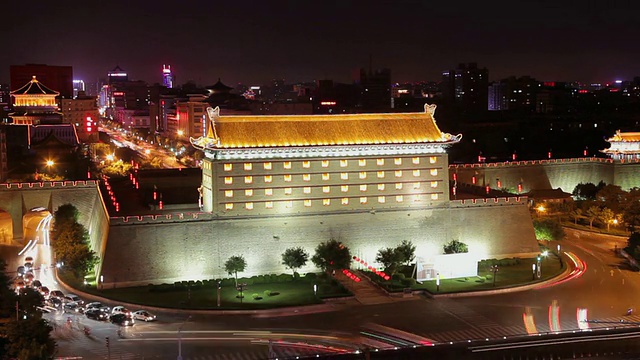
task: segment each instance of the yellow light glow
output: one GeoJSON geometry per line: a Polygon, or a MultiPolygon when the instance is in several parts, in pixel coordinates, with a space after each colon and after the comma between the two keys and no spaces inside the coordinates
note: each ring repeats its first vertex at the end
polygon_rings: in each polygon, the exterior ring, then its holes
{"type": "Polygon", "coordinates": [[[47,160],[46,164],[49,168],[50,167],[54,165],[54,161],[50,160],[47,160]]]}
{"type": "Polygon", "coordinates": [[[544,206],[542,205],[541,205],[537,207],[537,211],[541,212],[545,212],[546,210],[544,206]]]}
{"type": "Polygon", "coordinates": [[[184,135],[184,131],[182,130],[178,130],[177,133],[179,136],[183,136],[184,135]]]}

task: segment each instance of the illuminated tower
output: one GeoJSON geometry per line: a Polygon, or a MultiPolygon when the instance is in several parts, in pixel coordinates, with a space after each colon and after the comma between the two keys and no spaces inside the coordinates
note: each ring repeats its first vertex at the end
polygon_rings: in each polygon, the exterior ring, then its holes
{"type": "Polygon", "coordinates": [[[172,88],[173,86],[173,75],[171,70],[170,65],[163,65],[162,75],[163,77],[163,85],[168,88],[172,88]]]}

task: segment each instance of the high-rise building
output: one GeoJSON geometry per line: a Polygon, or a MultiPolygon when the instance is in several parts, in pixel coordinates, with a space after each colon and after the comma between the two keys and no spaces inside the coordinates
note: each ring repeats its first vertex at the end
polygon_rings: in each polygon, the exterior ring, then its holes
{"type": "Polygon", "coordinates": [[[163,65],[162,75],[163,79],[163,85],[168,88],[173,88],[174,80],[174,78],[170,65],[163,65]]]}
{"type": "Polygon", "coordinates": [[[73,98],[75,98],[77,97],[79,92],[82,92],[86,94],[86,89],[85,82],[82,80],[75,80],[74,78],[73,83],[73,98]]]}
{"type": "Polygon", "coordinates": [[[443,96],[446,102],[455,106],[456,110],[463,114],[477,114],[487,110],[488,98],[488,70],[485,68],[478,68],[477,63],[470,63],[468,64],[459,64],[456,69],[445,71],[442,74],[443,96]]]}
{"type": "Polygon", "coordinates": [[[61,98],[73,98],[73,71],[71,66],[52,66],[44,64],[27,64],[25,65],[14,65],[10,66],[10,82],[11,90],[15,90],[30,82],[34,75],[40,81],[49,87],[56,90],[61,98]]]}
{"type": "Polygon", "coordinates": [[[363,111],[372,111],[389,110],[391,107],[391,69],[383,69],[373,70],[369,69],[368,73],[365,69],[360,69],[360,74],[359,83],[361,88],[360,101],[360,105],[363,111]]]}
{"type": "Polygon", "coordinates": [[[73,124],[76,128],[78,136],[83,142],[97,142],[98,138],[97,123],[99,116],[95,97],[86,96],[84,92],[80,92],[74,99],[61,99],[61,111],[63,115],[63,122],[73,124]]]}
{"type": "Polygon", "coordinates": [[[117,65],[115,68],[108,72],[108,84],[110,85],[114,83],[123,82],[129,81],[128,80],[128,74],[121,68],[117,65]]]}

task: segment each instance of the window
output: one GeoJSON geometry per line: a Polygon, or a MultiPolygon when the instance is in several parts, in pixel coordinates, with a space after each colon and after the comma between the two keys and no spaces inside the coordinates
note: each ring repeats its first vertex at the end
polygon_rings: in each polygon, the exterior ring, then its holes
{"type": "Polygon", "coordinates": [[[304,202],[304,206],[306,207],[310,207],[312,204],[311,200],[307,199],[305,199],[304,202]]]}
{"type": "Polygon", "coordinates": [[[244,169],[245,171],[249,171],[252,170],[252,163],[244,163],[244,169]]]}
{"type": "Polygon", "coordinates": [[[359,166],[366,166],[366,160],[364,159],[359,159],[359,166]]]}
{"type": "Polygon", "coordinates": [[[253,181],[253,177],[251,176],[245,176],[244,178],[244,182],[248,184],[248,183],[252,183],[253,181]]]}
{"type": "Polygon", "coordinates": [[[284,169],[291,169],[292,166],[290,161],[286,161],[283,163],[284,169]]]}
{"type": "Polygon", "coordinates": [[[415,184],[414,182],[414,186],[413,184],[414,189],[419,189],[420,187],[420,182],[416,182],[415,184]]]}
{"type": "Polygon", "coordinates": [[[225,177],[224,179],[224,183],[227,184],[232,184],[233,182],[233,178],[231,177],[225,177]]]}
{"type": "Polygon", "coordinates": [[[264,166],[264,170],[271,170],[272,168],[272,163],[270,162],[266,162],[262,165],[264,166]]]}
{"type": "Polygon", "coordinates": [[[322,160],[321,165],[322,163],[322,167],[327,168],[325,167],[329,167],[329,161],[327,160],[322,160]]]}
{"type": "Polygon", "coordinates": [[[349,186],[347,185],[342,185],[341,187],[341,191],[344,192],[348,192],[349,186]]]}
{"type": "Polygon", "coordinates": [[[231,203],[226,203],[225,206],[225,210],[232,210],[233,208],[233,204],[231,203]]]}
{"type": "Polygon", "coordinates": [[[330,179],[330,174],[328,173],[323,173],[322,176],[322,180],[326,180],[325,181],[330,179]]]}
{"type": "Polygon", "coordinates": [[[385,184],[378,184],[378,186],[377,187],[379,191],[384,191],[385,189],[385,184]]]}
{"type": "Polygon", "coordinates": [[[395,185],[395,189],[400,190],[403,188],[403,184],[401,183],[396,183],[395,185]]]}
{"type": "Polygon", "coordinates": [[[362,179],[366,179],[367,175],[367,173],[363,171],[359,173],[359,178],[362,179]]]}
{"type": "Polygon", "coordinates": [[[385,203],[385,200],[386,202],[385,196],[378,196],[378,202],[381,203],[385,203]]]}
{"type": "Polygon", "coordinates": [[[228,163],[225,163],[224,166],[224,171],[231,171],[233,167],[232,164],[228,163]]]}
{"type": "Polygon", "coordinates": [[[272,201],[269,201],[265,202],[265,208],[268,209],[272,209],[273,207],[273,203],[272,201]]]}
{"type": "Polygon", "coordinates": [[[418,157],[413,157],[412,159],[412,163],[415,164],[420,164],[420,158],[418,157]]]}
{"type": "Polygon", "coordinates": [[[328,186],[323,186],[323,193],[329,193],[330,191],[330,187],[328,186]]]}
{"type": "Polygon", "coordinates": [[[437,176],[438,174],[438,170],[436,169],[432,169],[431,168],[430,173],[433,176],[437,176]]]}
{"type": "Polygon", "coordinates": [[[437,161],[437,157],[435,156],[431,156],[430,158],[430,162],[431,164],[435,164],[437,161]]]}
{"type": "Polygon", "coordinates": [[[438,184],[438,182],[436,181],[431,181],[431,187],[433,188],[437,188],[438,184]]]}
{"type": "Polygon", "coordinates": [[[416,202],[420,202],[421,198],[420,195],[415,195],[414,198],[414,200],[412,201],[416,202]]]}
{"type": "Polygon", "coordinates": [[[253,196],[253,189],[246,189],[245,192],[245,196],[249,197],[252,196],[253,196]]]}
{"type": "Polygon", "coordinates": [[[264,176],[264,179],[265,183],[271,183],[273,178],[272,179],[272,175],[268,175],[264,176]]]}
{"type": "Polygon", "coordinates": [[[384,178],[385,174],[385,172],[383,171],[378,171],[377,173],[377,177],[380,178],[384,178]]]}
{"type": "Polygon", "coordinates": [[[344,205],[348,205],[349,201],[349,199],[347,198],[342,198],[341,202],[343,206],[344,205]]]}
{"type": "Polygon", "coordinates": [[[286,195],[291,195],[292,193],[292,188],[288,187],[284,189],[285,196],[286,195]]]}
{"type": "Polygon", "coordinates": [[[394,160],[394,164],[397,165],[402,165],[402,159],[400,158],[395,158],[394,160]]]}
{"type": "Polygon", "coordinates": [[[378,160],[377,158],[377,165],[380,166],[384,165],[384,159],[379,158],[378,160]]]}
{"type": "Polygon", "coordinates": [[[367,197],[360,197],[360,203],[362,204],[366,204],[367,202],[367,197]]]}
{"type": "Polygon", "coordinates": [[[233,190],[225,190],[225,197],[233,197],[233,190]]]}
{"type": "Polygon", "coordinates": [[[420,170],[416,169],[417,170],[413,170],[413,176],[416,177],[420,176],[420,170]]]}
{"type": "Polygon", "coordinates": [[[249,202],[245,204],[245,208],[248,210],[252,210],[253,208],[253,202],[249,202]]]}
{"type": "Polygon", "coordinates": [[[399,202],[403,202],[403,195],[397,195],[396,197],[396,201],[399,202]]]}
{"type": "Polygon", "coordinates": [[[310,168],[310,161],[306,160],[304,161],[303,162],[303,168],[310,168]]]}
{"type": "Polygon", "coordinates": [[[310,174],[303,174],[303,180],[306,181],[310,181],[311,179],[311,178],[310,174]]]}
{"type": "Polygon", "coordinates": [[[365,184],[361,184],[360,187],[360,191],[367,191],[367,185],[365,184]]]}
{"type": "Polygon", "coordinates": [[[265,189],[265,196],[272,196],[273,194],[273,189],[268,188],[270,189],[265,189]]]}
{"type": "Polygon", "coordinates": [[[341,179],[344,180],[348,180],[348,173],[341,173],[341,179]]]}
{"type": "Polygon", "coordinates": [[[291,182],[292,180],[292,175],[288,174],[286,175],[284,175],[284,181],[287,182],[291,182]]]}
{"type": "Polygon", "coordinates": [[[343,159],[341,160],[340,161],[340,167],[347,167],[348,165],[348,161],[344,159],[343,159]]]}
{"type": "Polygon", "coordinates": [[[330,199],[323,199],[323,205],[325,206],[329,206],[330,204],[330,199]]]}
{"type": "Polygon", "coordinates": [[[434,194],[436,193],[432,194],[431,195],[431,199],[433,200],[437,200],[438,198],[438,194],[434,194]]]}
{"type": "Polygon", "coordinates": [[[304,186],[303,191],[305,194],[310,194],[311,192],[311,187],[305,187],[304,186]]]}
{"type": "Polygon", "coordinates": [[[403,172],[401,171],[403,170],[396,170],[395,173],[395,177],[399,177],[398,178],[402,177],[403,172]]]}

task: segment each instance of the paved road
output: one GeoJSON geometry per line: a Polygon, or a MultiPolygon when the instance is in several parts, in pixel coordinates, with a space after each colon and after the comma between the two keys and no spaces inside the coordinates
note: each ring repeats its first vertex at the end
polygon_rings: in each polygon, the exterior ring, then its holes
{"type": "Polygon", "coordinates": [[[353,351],[363,343],[369,346],[392,346],[407,342],[419,342],[423,339],[445,342],[522,335],[533,330],[539,332],[575,330],[584,324],[577,321],[577,309],[586,309],[589,319],[600,323],[589,323],[590,327],[621,326],[633,322],[640,322],[639,315],[624,316],[628,307],[640,308],[640,275],[627,267],[622,259],[614,256],[613,247],[624,248],[624,242],[611,237],[568,231],[568,237],[562,244],[563,251],[575,253],[588,265],[582,276],[558,285],[519,292],[467,298],[444,298],[432,299],[423,297],[407,300],[364,306],[357,304],[354,300],[331,305],[332,311],[306,314],[294,313],[253,315],[193,315],[190,319],[183,313],[161,312],[159,323],[137,324],[132,328],[128,328],[121,339],[117,337],[115,325],[97,322],[80,317],[79,324],[72,329],[65,328],[65,315],[58,314],[50,316],[59,324],[55,334],[59,347],[59,356],[82,356],[86,358],[106,357],[105,335],[110,337],[110,350],[113,359],[146,358],[169,359],[177,358],[178,340],[182,336],[182,359],[263,359],[268,357],[270,347],[273,354],[281,358],[336,351],[353,351]],[[87,337],[79,329],[85,325],[91,327],[93,336],[87,337]],[[176,332],[182,324],[181,336],[176,332]]]}

